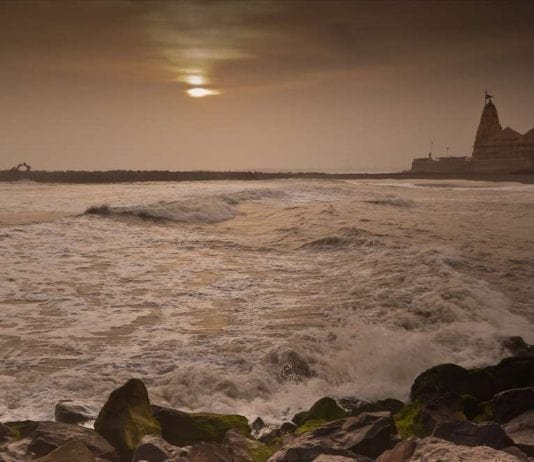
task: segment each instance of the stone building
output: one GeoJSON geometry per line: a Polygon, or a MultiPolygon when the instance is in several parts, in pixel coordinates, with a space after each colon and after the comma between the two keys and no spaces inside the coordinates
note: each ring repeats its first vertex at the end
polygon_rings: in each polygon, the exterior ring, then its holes
{"type": "Polygon", "coordinates": [[[442,157],[434,160],[430,157],[413,159],[412,172],[431,172],[442,173],[463,172],[486,173],[509,173],[534,171],[534,128],[523,134],[509,127],[503,129],[500,123],[497,110],[490,95],[485,94],[485,102],[480,121],[476,134],[472,157],[442,157]]]}

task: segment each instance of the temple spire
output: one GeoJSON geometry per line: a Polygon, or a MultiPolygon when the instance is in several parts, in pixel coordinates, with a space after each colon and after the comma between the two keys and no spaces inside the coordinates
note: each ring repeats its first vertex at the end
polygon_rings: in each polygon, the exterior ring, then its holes
{"type": "Polygon", "coordinates": [[[502,129],[499,120],[497,110],[491,99],[493,96],[489,94],[486,89],[485,94],[485,103],[476,135],[475,142],[475,152],[479,146],[485,144],[495,136],[501,133],[502,129]]]}

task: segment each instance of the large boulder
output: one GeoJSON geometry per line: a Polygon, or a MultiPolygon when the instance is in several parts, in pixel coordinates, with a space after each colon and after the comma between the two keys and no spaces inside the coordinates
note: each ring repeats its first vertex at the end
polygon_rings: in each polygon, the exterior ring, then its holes
{"type": "MultiPolygon", "coordinates": [[[[417,442],[417,445],[413,453],[406,462],[435,462],[439,461],[454,462],[515,462],[520,461],[517,457],[502,451],[485,446],[470,447],[459,445],[434,437],[427,437],[417,442]]],[[[401,460],[396,461],[397,462],[405,462],[401,460]]]]}
{"type": "Polygon", "coordinates": [[[154,434],[160,434],[161,430],[158,421],[153,417],[146,387],[140,379],[131,379],[125,384],[112,392],[97,418],[94,426],[96,431],[106,439],[117,451],[123,461],[130,461],[135,450],[145,435],[154,434]]]}
{"type": "Polygon", "coordinates": [[[534,357],[516,357],[504,358],[498,365],[468,370],[455,364],[444,364],[432,367],[419,375],[412,385],[410,394],[412,402],[419,401],[425,402],[439,394],[452,393],[460,396],[469,395],[480,401],[489,401],[495,394],[509,389],[529,387],[534,386],[534,357]]]}
{"type": "Polygon", "coordinates": [[[77,440],[71,440],[46,455],[46,456],[35,459],[35,462],[95,462],[96,459],[94,454],[89,450],[85,444],[77,440]]]}
{"type": "Polygon", "coordinates": [[[450,422],[439,424],[434,432],[433,436],[461,445],[468,446],[487,446],[496,449],[502,449],[513,445],[514,443],[507,435],[503,429],[496,423],[492,422],[477,424],[467,421],[459,421],[455,422],[450,422]]]}
{"type": "Polygon", "coordinates": [[[267,357],[268,361],[275,369],[276,378],[281,382],[288,382],[299,383],[306,379],[313,377],[315,373],[310,367],[304,358],[296,352],[292,350],[288,350],[280,352],[271,352],[267,357]]]}
{"type": "Polygon", "coordinates": [[[529,456],[534,457],[534,409],[516,417],[504,425],[503,427],[508,437],[511,438],[516,446],[529,456]]]}
{"type": "Polygon", "coordinates": [[[297,437],[274,454],[269,460],[273,462],[283,462],[298,461],[305,462],[312,461],[321,454],[350,457],[363,456],[374,458],[386,450],[392,447],[394,443],[393,437],[394,427],[390,412],[364,413],[356,417],[351,417],[332,422],[297,437]]]}
{"type": "Polygon", "coordinates": [[[96,415],[88,407],[81,404],[77,404],[69,400],[62,400],[55,405],[54,414],[56,422],[60,422],[72,424],[83,424],[96,418],[96,415]]]}
{"type": "Polygon", "coordinates": [[[112,461],[117,461],[118,457],[113,447],[100,435],[90,429],[73,425],[49,421],[38,422],[38,426],[30,433],[31,442],[27,449],[36,456],[41,457],[47,454],[71,440],[75,440],[81,442],[96,456],[100,458],[112,461]]]}
{"type": "Polygon", "coordinates": [[[309,421],[321,421],[324,423],[344,418],[348,416],[347,411],[340,407],[335,400],[329,397],[324,397],[314,403],[310,409],[299,413],[294,416],[292,420],[298,427],[309,421]]]}
{"type": "Polygon", "coordinates": [[[173,409],[157,406],[153,406],[153,415],[160,425],[163,438],[170,443],[177,446],[184,446],[193,444],[197,442],[222,442],[227,431],[231,429],[236,429],[244,435],[249,435],[251,430],[245,417],[238,415],[230,415],[206,413],[188,413],[173,409]]]}
{"type": "Polygon", "coordinates": [[[504,423],[520,415],[529,410],[534,409],[534,387],[528,387],[524,388],[507,390],[497,394],[492,399],[490,404],[494,419],[500,423],[504,423]]]}

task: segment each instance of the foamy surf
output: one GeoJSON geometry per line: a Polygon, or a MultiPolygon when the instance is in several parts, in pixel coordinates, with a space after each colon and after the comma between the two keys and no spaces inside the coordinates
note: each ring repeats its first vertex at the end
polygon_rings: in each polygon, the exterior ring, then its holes
{"type": "Polygon", "coordinates": [[[392,186],[360,182],[278,181],[261,183],[222,183],[78,186],[47,187],[37,194],[24,184],[6,205],[10,211],[38,209],[68,212],[72,217],[21,227],[11,226],[1,231],[0,251],[5,263],[0,269],[1,341],[0,420],[52,418],[53,404],[62,399],[83,400],[98,409],[109,392],[133,375],[144,379],[153,401],[188,410],[235,412],[272,421],[284,419],[325,395],[363,398],[406,397],[413,378],[425,368],[448,360],[467,366],[490,364],[507,354],[500,344],[503,336],[520,335],[532,343],[534,256],[531,237],[533,189],[506,190],[498,195],[485,189],[404,188],[392,192],[392,186]],[[411,207],[372,203],[379,197],[417,204],[411,207]],[[98,212],[114,219],[81,213],[93,204],[110,204],[98,212]]]}

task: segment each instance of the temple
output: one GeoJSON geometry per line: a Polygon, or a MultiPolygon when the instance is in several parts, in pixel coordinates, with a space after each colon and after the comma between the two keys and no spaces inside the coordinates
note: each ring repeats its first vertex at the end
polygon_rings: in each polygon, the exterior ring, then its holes
{"type": "Polygon", "coordinates": [[[493,97],[486,92],[485,97],[485,102],[480,121],[476,134],[472,156],[439,157],[434,159],[430,153],[428,157],[413,159],[412,166],[412,172],[427,172],[446,173],[463,172],[486,173],[518,173],[534,171],[534,128],[523,134],[509,127],[502,129],[496,107],[492,101],[493,97]]]}

